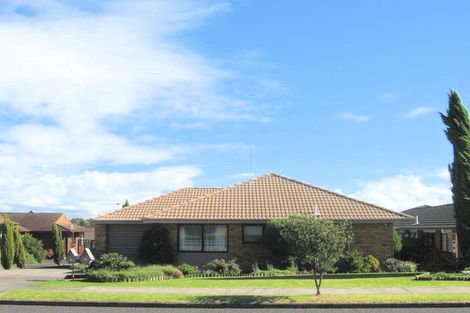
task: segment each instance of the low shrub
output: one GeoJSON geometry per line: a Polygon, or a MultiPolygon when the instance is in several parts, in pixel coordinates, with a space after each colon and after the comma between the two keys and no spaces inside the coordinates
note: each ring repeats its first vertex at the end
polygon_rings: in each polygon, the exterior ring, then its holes
{"type": "Polygon", "coordinates": [[[470,281],[470,275],[465,273],[451,273],[439,272],[437,273],[432,273],[434,274],[428,273],[423,274],[415,276],[415,280],[442,280],[457,281],[455,280],[462,281],[470,281]]]}
{"type": "Polygon", "coordinates": [[[371,271],[371,268],[366,257],[364,257],[361,253],[356,250],[352,250],[354,251],[346,252],[344,255],[336,264],[337,272],[340,273],[367,273],[371,271]]]}
{"type": "Polygon", "coordinates": [[[281,269],[276,268],[272,265],[268,263],[266,270],[262,270],[258,268],[253,274],[261,276],[287,276],[296,275],[298,271],[293,270],[293,268],[281,269]]]}
{"type": "Polygon", "coordinates": [[[26,253],[26,264],[36,264],[38,263],[36,259],[35,260],[34,256],[28,253],[26,253]]]}
{"type": "MultiPolygon", "coordinates": [[[[26,233],[22,235],[22,241],[26,252],[33,257],[36,262],[34,263],[40,263],[44,262],[46,254],[46,253],[43,247],[42,241],[39,240],[35,238],[30,234],[26,233]]],[[[32,263],[27,263],[30,264],[34,264],[32,263]]],[[[33,260],[28,260],[31,261],[33,260]]]]}
{"type": "Polygon", "coordinates": [[[375,257],[371,255],[367,255],[364,260],[365,265],[368,269],[368,272],[379,272],[380,270],[380,264],[379,260],[375,257]]]}
{"type": "Polygon", "coordinates": [[[108,253],[102,255],[96,260],[92,263],[91,267],[94,269],[105,269],[115,271],[126,270],[135,267],[135,264],[126,257],[121,255],[117,253],[108,253]]]}
{"type": "Polygon", "coordinates": [[[178,268],[185,276],[196,275],[200,274],[201,272],[197,266],[194,266],[187,263],[183,263],[179,265],[178,268]]]}
{"type": "Polygon", "coordinates": [[[404,261],[392,258],[388,258],[383,264],[383,267],[384,271],[389,272],[416,272],[417,270],[417,264],[414,263],[410,261],[404,261]]]}
{"type": "Polygon", "coordinates": [[[98,269],[94,269],[87,272],[86,276],[86,280],[96,282],[121,282],[144,281],[167,279],[177,279],[183,277],[183,273],[178,269],[171,265],[149,265],[151,266],[138,267],[134,267],[127,269],[120,270],[98,269]]]}
{"type": "Polygon", "coordinates": [[[214,260],[208,263],[205,267],[210,271],[212,271],[220,275],[232,276],[236,276],[240,275],[241,271],[240,267],[236,261],[238,261],[236,259],[232,259],[228,261],[226,261],[223,259],[214,259],[214,260]]]}

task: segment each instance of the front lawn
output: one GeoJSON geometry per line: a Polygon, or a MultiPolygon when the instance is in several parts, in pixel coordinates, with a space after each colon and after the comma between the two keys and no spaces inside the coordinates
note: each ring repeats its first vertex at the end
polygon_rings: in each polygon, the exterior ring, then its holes
{"type": "Polygon", "coordinates": [[[163,294],[145,294],[111,293],[71,292],[63,291],[22,290],[6,292],[0,295],[0,300],[15,300],[70,301],[123,302],[169,303],[219,304],[249,304],[296,303],[300,304],[305,303],[403,303],[426,302],[466,302],[470,301],[470,294],[461,293],[445,294],[397,294],[393,295],[373,294],[333,295],[322,295],[318,297],[311,295],[282,296],[276,295],[189,295],[163,294]]]}
{"type": "MultiPolygon", "coordinates": [[[[313,288],[314,284],[313,279],[307,276],[293,276],[291,277],[222,277],[190,278],[174,279],[158,281],[140,282],[136,282],[128,283],[124,282],[110,283],[99,283],[83,281],[76,281],[62,280],[43,282],[36,284],[36,286],[53,287],[97,287],[101,286],[112,287],[142,287],[165,288],[173,287],[186,288],[313,288]]],[[[465,286],[470,287],[470,281],[414,281],[412,276],[384,277],[378,277],[371,275],[370,278],[325,278],[322,284],[322,288],[352,288],[356,287],[365,288],[417,287],[428,287],[465,286]]]]}

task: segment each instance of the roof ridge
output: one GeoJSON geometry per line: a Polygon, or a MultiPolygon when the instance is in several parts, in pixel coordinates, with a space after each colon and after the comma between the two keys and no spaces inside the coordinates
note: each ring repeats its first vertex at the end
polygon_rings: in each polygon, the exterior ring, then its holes
{"type": "Polygon", "coordinates": [[[195,201],[215,194],[224,191],[224,190],[234,186],[233,184],[232,186],[215,188],[206,188],[209,189],[217,189],[217,190],[211,193],[206,194],[189,200],[185,202],[180,203],[161,210],[160,211],[149,214],[141,218],[144,219],[149,219],[153,217],[159,213],[168,211],[182,205],[194,202],[195,201]]]}
{"type": "Polygon", "coordinates": [[[308,183],[294,179],[289,177],[274,173],[269,173],[269,175],[271,175],[284,179],[289,180],[293,182],[302,184],[309,187],[318,189],[325,192],[351,200],[357,202],[375,207],[379,209],[383,210],[410,218],[411,216],[408,215],[404,213],[395,211],[387,208],[370,203],[369,202],[353,198],[349,196],[336,192],[308,183]]]}
{"type": "Polygon", "coordinates": [[[209,193],[182,203],[172,206],[158,212],[153,213],[143,217],[143,219],[150,219],[157,215],[159,213],[167,212],[169,210],[194,202],[207,197],[210,197],[223,192],[237,187],[243,185],[248,184],[253,181],[258,180],[262,178],[271,175],[275,175],[272,173],[267,173],[260,176],[255,177],[248,180],[244,181],[224,187],[214,188],[216,189],[220,189],[212,193],[209,193]]]}
{"type": "Polygon", "coordinates": [[[135,203],[123,208],[120,208],[113,211],[102,214],[97,216],[92,219],[93,220],[108,216],[109,215],[130,210],[137,206],[147,203],[151,202],[159,198],[172,196],[171,195],[184,190],[199,189],[221,189],[217,187],[184,187],[179,189],[171,191],[167,193],[152,197],[152,198],[135,203]]]}

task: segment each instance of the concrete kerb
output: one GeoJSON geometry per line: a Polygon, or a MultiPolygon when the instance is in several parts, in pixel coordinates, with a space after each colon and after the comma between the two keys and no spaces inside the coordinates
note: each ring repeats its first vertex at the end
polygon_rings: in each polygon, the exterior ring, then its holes
{"type": "Polygon", "coordinates": [[[278,304],[268,303],[242,304],[220,303],[209,304],[187,303],[169,303],[131,302],[85,302],[47,301],[24,301],[0,300],[0,305],[13,305],[36,306],[63,306],[86,307],[112,307],[135,308],[299,308],[336,308],[340,309],[345,308],[451,308],[470,307],[470,302],[446,302],[400,303],[337,303],[339,304],[330,303],[308,304],[310,303],[296,304],[278,304]]]}

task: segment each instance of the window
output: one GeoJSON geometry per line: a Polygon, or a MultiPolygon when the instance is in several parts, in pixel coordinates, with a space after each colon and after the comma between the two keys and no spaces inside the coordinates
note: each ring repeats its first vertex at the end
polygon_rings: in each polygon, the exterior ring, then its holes
{"type": "Polygon", "coordinates": [[[202,251],[202,225],[181,225],[179,229],[179,249],[182,251],[202,251]]]}
{"type": "Polygon", "coordinates": [[[226,225],[204,225],[204,251],[211,252],[222,252],[227,251],[227,229],[226,225]]]}
{"type": "Polygon", "coordinates": [[[243,225],[243,242],[246,243],[260,243],[262,238],[263,232],[263,225],[243,225]]]}
{"type": "Polygon", "coordinates": [[[179,225],[179,251],[186,252],[227,252],[227,225],[217,225],[209,224],[207,225],[179,225]]]}

